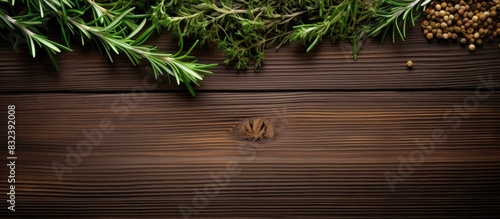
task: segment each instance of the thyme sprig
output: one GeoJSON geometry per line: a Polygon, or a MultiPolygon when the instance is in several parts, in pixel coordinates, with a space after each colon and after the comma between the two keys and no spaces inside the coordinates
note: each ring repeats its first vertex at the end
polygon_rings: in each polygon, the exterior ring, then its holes
{"type": "Polygon", "coordinates": [[[368,5],[360,0],[345,0],[336,5],[332,5],[326,10],[324,4],[319,11],[320,15],[324,15],[321,20],[314,23],[298,25],[293,28],[296,30],[291,39],[293,41],[300,41],[304,43],[309,43],[307,50],[307,52],[311,51],[323,38],[327,37],[334,41],[339,40],[351,40],[353,47],[353,55],[356,60],[358,50],[357,47],[358,43],[364,36],[358,39],[359,29],[366,24],[366,22],[370,15],[368,10],[368,5]]]}
{"type": "Polygon", "coordinates": [[[264,59],[264,50],[274,45],[278,48],[289,40],[293,32],[292,24],[301,16],[307,13],[306,8],[297,7],[302,3],[294,1],[234,1],[230,0],[216,1],[207,0],[181,1],[176,3],[171,1],[159,0],[152,12],[152,20],[171,31],[180,38],[187,37],[199,39],[201,43],[214,43],[227,55],[226,64],[236,59],[236,69],[246,69],[250,61],[254,61],[254,67],[260,67],[264,59]]]}

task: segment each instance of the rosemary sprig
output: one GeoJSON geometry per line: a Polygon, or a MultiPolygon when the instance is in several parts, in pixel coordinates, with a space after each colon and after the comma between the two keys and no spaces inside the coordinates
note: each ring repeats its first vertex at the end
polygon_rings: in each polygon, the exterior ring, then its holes
{"type": "Polygon", "coordinates": [[[125,53],[134,65],[139,64],[141,59],[145,59],[150,63],[156,78],[165,72],[175,77],[177,84],[184,83],[191,93],[195,94],[193,89],[191,83],[198,85],[197,81],[203,79],[203,74],[212,74],[207,70],[215,65],[213,64],[206,65],[183,61],[192,57],[188,55],[196,45],[196,42],[186,54],[179,56],[179,54],[168,54],[160,52],[153,46],[143,45],[143,43],[155,29],[155,26],[152,26],[146,30],[138,37],[134,39],[132,38],[140,32],[147,22],[145,18],[136,29],[125,37],[115,33],[122,31],[116,28],[121,27],[121,22],[124,17],[134,10],[134,8],[130,8],[117,17],[113,18],[114,21],[103,27],[97,26],[90,26],[84,22],[79,18],[68,17],[66,18],[72,26],[68,26],[68,28],[76,27],[79,31],[81,36],[85,36],[89,38],[93,38],[102,47],[101,50],[104,50],[111,61],[113,62],[111,51],[117,54],[125,53]]]}
{"type": "Polygon", "coordinates": [[[413,27],[415,26],[415,22],[422,13],[428,3],[430,3],[430,0],[379,0],[375,5],[373,9],[373,16],[374,24],[372,29],[367,33],[371,36],[379,35],[382,31],[382,42],[389,31],[392,31],[392,40],[394,44],[396,37],[396,32],[403,41],[406,37],[406,26],[409,19],[413,27]]]}
{"type": "Polygon", "coordinates": [[[70,40],[73,35],[80,35],[82,44],[86,42],[85,38],[93,39],[97,44],[102,54],[106,54],[113,63],[113,54],[126,54],[134,66],[139,64],[142,59],[147,60],[151,66],[156,77],[163,75],[173,76],[178,85],[183,83],[193,95],[195,95],[192,84],[198,85],[198,81],[203,79],[203,75],[213,73],[208,70],[216,64],[199,64],[189,53],[196,46],[196,42],[187,53],[181,54],[183,44],[180,40],[181,48],[177,54],[171,54],[158,51],[156,47],[144,44],[156,28],[153,24],[146,28],[150,14],[134,14],[133,12],[138,10],[131,5],[139,3],[132,1],[127,2],[123,0],[100,2],[92,0],[69,1],[65,0],[45,0],[41,1],[27,0],[19,4],[13,1],[10,10],[17,14],[21,14],[14,17],[9,15],[4,9],[5,5],[0,5],[0,28],[7,29],[17,36],[14,47],[23,42],[27,44],[32,56],[36,57],[36,44],[47,51],[51,58],[55,62],[53,54],[69,49],[70,40]],[[45,25],[50,20],[56,20],[60,23],[62,37],[67,46],[57,43],[40,34],[37,27],[45,25]],[[87,23],[84,19],[91,18],[87,23]]]}
{"type": "Polygon", "coordinates": [[[36,26],[43,24],[41,17],[36,17],[26,20],[22,17],[12,17],[7,15],[5,11],[0,10],[0,28],[4,29],[6,27],[11,31],[9,36],[5,38],[15,40],[13,44],[15,49],[21,42],[27,44],[30,53],[34,58],[36,55],[36,50],[37,46],[43,48],[47,53],[52,61],[55,65],[57,67],[55,60],[54,55],[61,52],[61,50],[72,51],[69,48],[62,45],[51,40],[47,37],[40,34],[36,26]]]}

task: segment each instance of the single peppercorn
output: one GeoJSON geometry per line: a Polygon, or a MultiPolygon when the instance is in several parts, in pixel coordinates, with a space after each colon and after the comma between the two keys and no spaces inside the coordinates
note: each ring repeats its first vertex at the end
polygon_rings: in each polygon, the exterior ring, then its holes
{"type": "Polygon", "coordinates": [[[484,21],[486,20],[486,15],[483,13],[482,12],[479,16],[479,20],[484,21]]]}
{"type": "Polygon", "coordinates": [[[408,68],[412,69],[411,68],[413,67],[413,63],[410,59],[410,61],[406,61],[408,62],[406,63],[408,68]]]}
{"type": "Polygon", "coordinates": [[[432,40],[433,38],[433,33],[428,33],[426,36],[428,40],[432,40]]]}
{"type": "Polygon", "coordinates": [[[474,44],[470,44],[468,47],[469,51],[474,51],[476,48],[474,44]]]}

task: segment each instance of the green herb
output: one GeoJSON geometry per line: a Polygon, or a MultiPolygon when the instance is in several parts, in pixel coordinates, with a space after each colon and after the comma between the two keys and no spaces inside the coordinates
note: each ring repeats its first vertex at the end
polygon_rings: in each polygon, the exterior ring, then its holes
{"type": "Polygon", "coordinates": [[[311,51],[319,42],[326,38],[334,41],[339,40],[348,40],[352,43],[354,60],[356,59],[360,46],[367,36],[377,36],[381,32],[385,34],[391,29],[398,32],[402,39],[405,39],[406,24],[410,19],[412,23],[419,17],[414,13],[431,0],[381,0],[370,3],[360,0],[345,0],[341,1],[329,0],[287,0],[275,1],[253,0],[228,0],[218,1],[206,0],[172,1],[158,0],[156,6],[153,7],[152,19],[157,25],[165,27],[181,39],[185,37],[199,39],[201,43],[215,43],[226,55],[226,64],[236,61],[236,69],[246,69],[250,62],[254,62],[255,69],[261,66],[264,59],[264,50],[274,45],[276,49],[288,42],[298,41],[308,45],[307,52],[311,51]]]}
{"type": "Polygon", "coordinates": [[[390,30],[392,33],[392,39],[395,43],[396,36],[396,32],[400,37],[403,41],[406,37],[406,26],[409,20],[414,27],[417,18],[421,15],[426,6],[431,0],[381,0],[376,2],[373,9],[373,18],[374,22],[373,27],[369,31],[369,36],[374,36],[379,35],[382,31],[382,41],[390,30]]]}
{"type": "MultiPolygon", "coordinates": [[[[7,39],[15,39],[14,47],[23,42],[27,45],[34,58],[36,54],[36,48],[40,47],[47,51],[54,62],[53,54],[59,53],[62,49],[70,51],[70,42],[73,35],[80,35],[82,44],[86,43],[84,38],[90,38],[96,41],[102,54],[106,54],[113,63],[113,54],[126,54],[134,65],[138,65],[142,59],[147,60],[151,66],[156,77],[163,75],[173,76],[178,84],[183,83],[194,96],[194,90],[190,84],[198,85],[197,81],[202,80],[204,74],[210,74],[209,69],[215,64],[200,64],[195,62],[189,54],[196,44],[185,54],[181,56],[180,51],[176,54],[171,54],[158,51],[154,46],[145,45],[144,43],[156,28],[153,24],[146,29],[148,19],[151,15],[147,13],[140,14],[133,14],[136,10],[134,1],[116,1],[99,3],[92,0],[81,1],[51,0],[37,1],[33,0],[13,1],[9,3],[1,3],[0,16],[0,28],[10,30],[9,35],[3,37],[7,39]],[[51,20],[57,20],[61,29],[61,34],[66,46],[57,43],[45,36],[37,28],[42,27],[51,20]]],[[[180,44],[182,50],[183,43],[181,39],[180,44]]]]}
{"type": "Polygon", "coordinates": [[[125,54],[135,66],[142,60],[149,62],[156,76],[166,75],[174,77],[177,84],[183,83],[194,96],[193,84],[197,85],[203,76],[211,73],[209,69],[215,64],[199,64],[189,54],[196,45],[215,44],[226,54],[225,64],[234,63],[236,69],[245,70],[251,62],[257,70],[262,64],[265,58],[265,50],[273,46],[277,49],[289,42],[297,41],[307,46],[307,52],[311,51],[323,39],[351,41],[355,60],[365,38],[381,35],[383,39],[391,30],[393,42],[398,35],[404,41],[407,23],[414,23],[424,7],[431,0],[375,0],[371,3],[360,0],[284,0],[276,1],[254,0],[127,0],[23,0],[0,0],[0,29],[8,30],[7,35],[0,31],[0,36],[9,41],[16,47],[21,44],[26,44],[32,56],[36,56],[38,47],[44,49],[55,64],[54,55],[64,50],[69,51],[75,36],[79,36],[82,44],[86,43],[88,38],[94,39],[102,54],[106,54],[112,62],[114,54],[125,54]],[[177,54],[164,53],[145,43],[155,30],[159,32],[163,27],[178,37],[180,49],[177,54]],[[46,25],[51,22],[52,27],[59,24],[62,44],[46,36],[47,30],[46,25]],[[184,39],[192,39],[196,41],[185,54],[181,54],[184,39]]]}
{"type": "Polygon", "coordinates": [[[345,0],[340,3],[333,5],[328,5],[327,10],[324,6],[318,10],[320,16],[315,23],[298,25],[293,28],[296,30],[291,39],[293,41],[300,41],[303,43],[309,43],[307,52],[311,51],[313,47],[317,45],[322,39],[326,37],[334,41],[339,40],[350,40],[353,45],[353,53],[354,59],[356,59],[358,50],[358,44],[366,36],[364,33],[367,27],[367,20],[370,16],[369,5],[359,0],[345,0]]]}

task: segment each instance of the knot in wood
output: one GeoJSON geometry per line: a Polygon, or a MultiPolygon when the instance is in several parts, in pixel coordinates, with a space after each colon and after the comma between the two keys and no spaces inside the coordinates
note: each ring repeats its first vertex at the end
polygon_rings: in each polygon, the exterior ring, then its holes
{"type": "Polygon", "coordinates": [[[237,128],[237,133],[239,137],[244,140],[259,142],[258,141],[273,139],[272,138],[276,135],[272,123],[268,119],[261,117],[256,118],[252,118],[246,119],[241,122],[237,128]]]}

